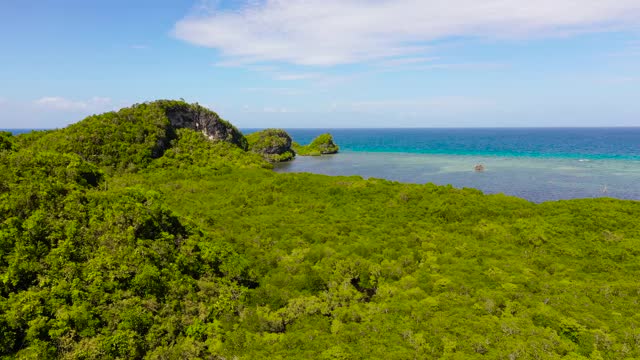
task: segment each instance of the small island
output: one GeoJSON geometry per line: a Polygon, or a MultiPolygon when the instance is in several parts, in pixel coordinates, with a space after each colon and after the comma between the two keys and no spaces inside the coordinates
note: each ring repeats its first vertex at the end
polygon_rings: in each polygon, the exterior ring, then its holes
{"type": "Polygon", "coordinates": [[[249,144],[249,150],[255,153],[262,155],[268,162],[279,162],[294,160],[295,154],[291,147],[292,147],[292,140],[289,134],[285,131],[281,129],[266,129],[247,135],[246,138],[249,144]]]}
{"type": "Polygon", "coordinates": [[[319,156],[327,154],[336,154],[339,150],[339,146],[335,144],[332,135],[328,133],[322,134],[318,136],[308,145],[302,145],[293,141],[291,137],[285,130],[271,128],[252,133],[246,136],[248,143],[248,150],[252,152],[260,155],[266,160],[271,163],[290,161],[294,159],[296,155],[305,156],[319,156]]]}
{"type": "Polygon", "coordinates": [[[306,145],[301,145],[295,141],[293,144],[293,148],[296,154],[303,156],[318,156],[326,154],[336,154],[339,150],[339,146],[335,144],[332,135],[328,133],[320,135],[313,140],[310,144],[306,145]]]}

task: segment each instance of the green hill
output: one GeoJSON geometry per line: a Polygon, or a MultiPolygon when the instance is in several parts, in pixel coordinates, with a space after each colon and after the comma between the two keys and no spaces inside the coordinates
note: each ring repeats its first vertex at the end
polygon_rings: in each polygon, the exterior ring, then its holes
{"type": "Polygon", "coordinates": [[[182,101],[160,100],[154,102],[139,104],[113,112],[92,116],[61,130],[44,133],[30,146],[38,151],[47,150],[77,154],[84,159],[97,165],[118,170],[134,171],[147,166],[154,159],[161,157],[170,146],[171,141],[177,139],[177,129],[190,129],[201,133],[209,139],[218,142],[228,142],[246,151],[248,144],[241,132],[229,123],[219,118],[217,114],[196,104],[188,104],[182,101]]]}
{"type": "Polygon", "coordinates": [[[92,117],[62,130],[15,136],[11,151],[0,150],[0,358],[145,359],[640,359],[640,317],[638,313],[640,262],[640,202],[609,199],[575,200],[533,204],[521,199],[446,186],[405,184],[377,179],[274,173],[260,155],[247,150],[241,133],[222,121],[211,129],[226,129],[220,133],[187,124],[199,114],[215,119],[208,110],[181,102],[160,101],[92,117]],[[185,116],[171,122],[176,105],[185,116]]]}

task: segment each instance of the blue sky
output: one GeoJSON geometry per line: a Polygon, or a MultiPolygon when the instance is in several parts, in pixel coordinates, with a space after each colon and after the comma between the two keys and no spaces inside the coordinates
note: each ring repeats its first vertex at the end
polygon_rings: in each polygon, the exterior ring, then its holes
{"type": "Polygon", "coordinates": [[[144,0],[10,0],[0,3],[0,128],[59,128],[93,114],[159,98],[179,98],[203,104],[240,127],[523,127],[546,126],[640,126],[640,0],[450,0],[446,2],[435,0],[263,0],[240,1],[144,0]]]}

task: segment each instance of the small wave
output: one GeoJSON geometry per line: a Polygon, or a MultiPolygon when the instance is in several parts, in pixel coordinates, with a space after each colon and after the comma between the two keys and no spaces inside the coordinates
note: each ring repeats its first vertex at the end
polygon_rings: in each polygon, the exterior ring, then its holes
{"type": "Polygon", "coordinates": [[[592,160],[588,159],[580,159],[577,161],[582,162],[589,162],[592,160]]]}

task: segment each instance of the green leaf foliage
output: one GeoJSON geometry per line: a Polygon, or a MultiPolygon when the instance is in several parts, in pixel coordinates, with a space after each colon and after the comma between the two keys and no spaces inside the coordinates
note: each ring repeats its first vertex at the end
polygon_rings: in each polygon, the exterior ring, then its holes
{"type": "Polygon", "coordinates": [[[0,152],[3,151],[10,151],[14,150],[15,145],[14,144],[14,139],[13,135],[9,132],[5,131],[0,131],[0,152]]]}
{"type": "MultiPolygon", "coordinates": [[[[640,358],[640,318],[638,311],[640,264],[640,202],[609,199],[588,199],[533,204],[521,199],[448,186],[405,184],[378,179],[274,173],[262,157],[228,141],[211,141],[201,130],[174,126],[161,154],[137,159],[125,150],[109,153],[110,140],[98,138],[94,157],[76,151],[93,146],[64,144],[65,138],[95,133],[147,150],[153,147],[149,139],[105,134],[101,114],[82,129],[65,129],[15,137],[16,151],[0,151],[0,358],[77,359],[624,359],[640,358]],[[64,142],[44,146],[44,138],[64,142]]],[[[131,129],[162,129],[168,117],[142,106],[153,115],[147,120],[141,115],[131,129]]],[[[147,133],[156,141],[163,131],[147,133]]]]}

